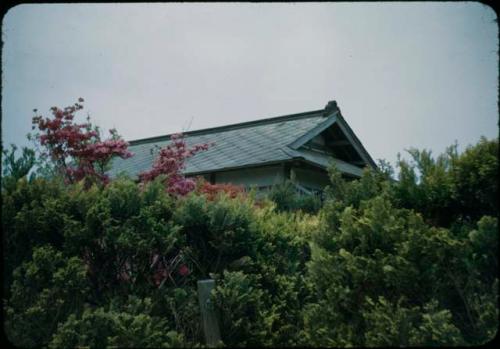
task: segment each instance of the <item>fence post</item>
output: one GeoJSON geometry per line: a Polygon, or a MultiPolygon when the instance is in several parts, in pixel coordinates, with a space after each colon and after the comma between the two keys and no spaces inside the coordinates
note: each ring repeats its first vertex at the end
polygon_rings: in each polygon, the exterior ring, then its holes
{"type": "Polygon", "coordinates": [[[211,290],[215,287],[215,280],[211,279],[205,280],[199,280],[197,283],[199,304],[202,320],[202,324],[206,342],[207,347],[215,347],[220,340],[220,332],[214,307],[210,299],[210,294],[211,290]]]}

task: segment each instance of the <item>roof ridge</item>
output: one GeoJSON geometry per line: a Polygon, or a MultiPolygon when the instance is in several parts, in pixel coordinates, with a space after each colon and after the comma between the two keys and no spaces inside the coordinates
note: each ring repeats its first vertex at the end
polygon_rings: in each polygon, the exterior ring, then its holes
{"type": "MultiPolygon", "coordinates": [[[[317,110],[305,112],[274,117],[261,119],[226,125],[219,126],[184,132],[181,132],[186,136],[205,134],[209,134],[213,132],[222,131],[226,131],[230,130],[262,125],[270,124],[285,120],[292,120],[312,117],[317,116],[323,116],[324,109],[317,110]]],[[[170,136],[175,133],[171,133],[166,135],[143,138],[129,141],[129,145],[137,145],[145,143],[149,143],[157,141],[166,140],[170,139],[170,136]]]]}

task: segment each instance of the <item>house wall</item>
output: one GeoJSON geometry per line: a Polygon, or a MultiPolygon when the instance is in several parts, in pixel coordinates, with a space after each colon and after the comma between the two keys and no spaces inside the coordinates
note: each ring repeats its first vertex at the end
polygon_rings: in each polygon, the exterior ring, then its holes
{"type": "Polygon", "coordinates": [[[270,167],[265,167],[250,169],[245,169],[222,172],[217,172],[215,175],[215,183],[230,183],[238,185],[243,185],[247,187],[262,187],[274,185],[282,182],[284,178],[283,171],[283,167],[279,166],[268,166],[270,167]]]}
{"type": "MultiPolygon", "coordinates": [[[[258,168],[251,168],[219,172],[215,172],[215,183],[242,185],[248,188],[255,187],[259,189],[269,189],[270,186],[284,182],[285,176],[283,165],[277,165],[275,166],[269,166],[258,168]]],[[[291,175],[295,177],[296,182],[307,189],[323,190],[325,186],[329,184],[329,179],[327,173],[318,169],[301,167],[297,166],[290,167],[291,175]]],[[[210,174],[205,174],[201,177],[210,182],[210,174]]]]}

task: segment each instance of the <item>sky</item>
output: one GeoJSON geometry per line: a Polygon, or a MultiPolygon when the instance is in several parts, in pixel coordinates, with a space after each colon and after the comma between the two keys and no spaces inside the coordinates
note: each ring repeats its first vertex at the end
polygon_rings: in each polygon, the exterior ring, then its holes
{"type": "Polygon", "coordinates": [[[79,117],[82,122],[89,113],[93,122],[105,130],[115,127],[126,140],[131,140],[321,109],[331,100],[336,100],[345,119],[374,159],[385,159],[394,164],[399,152],[405,157],[405,150],[411,148],[428,149],[437,155],[457,141],[461,150],[485,136],[490,139],[498,136],[498,22],[494,10],[478,2],[322,3],[261,3],[23,4],[11,8],[2,18],[2,144],[28,145],[25,135],[30,131],[34,108],[47,117],[51,106],[65,107],[84,97],[86,107],[79,117]]]}

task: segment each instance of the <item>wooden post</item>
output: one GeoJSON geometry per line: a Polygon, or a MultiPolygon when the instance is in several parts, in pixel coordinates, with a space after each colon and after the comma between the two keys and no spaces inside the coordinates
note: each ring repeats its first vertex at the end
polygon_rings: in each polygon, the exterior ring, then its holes
{"type": "Polygon", "coordinates": [[[211,291],[215,286],[215,280],[211,279],[201,280],[197,281],[198,295],[203,329],[207,347],[215,347],[220,340],[220,332],[214,307],[210,299],[210,295],[211,291]]]}

